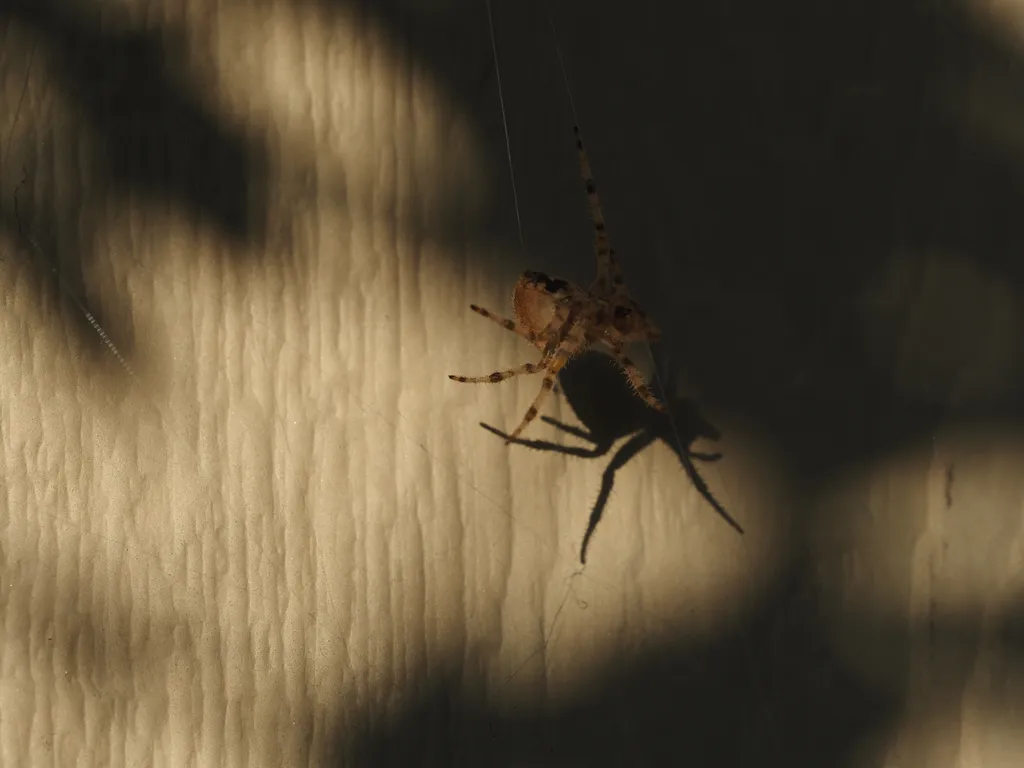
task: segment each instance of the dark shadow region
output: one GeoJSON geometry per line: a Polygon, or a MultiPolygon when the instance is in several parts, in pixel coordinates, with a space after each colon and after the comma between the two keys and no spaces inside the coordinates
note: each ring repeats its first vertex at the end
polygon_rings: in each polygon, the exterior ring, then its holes
{"type": "MultiPolygon", "coordinates": [[[[550,705],[546,690],[518,710],[476,678],[477,665],[455,661],[445,674],[423,673],[408,686],[410,701],[396,713],[338,726],[337,753],[358,765],[649,765],[780,766],[883,765],[875,751],[900,723],[912,654],[921,650],[907,635],[933,632],[934,706],[957,703],[980,639],[981,614],[968,611],[932,628],[827,605],[809,533],[830,510],[816,500],[840,472],[921,441],[950,425],[997,422],[1019,428],[1024,416],[1024,363],[1015,340],[1024,337],[1024,220],[1015,213],[1024,197],[1024,155],[984,121],[1024,114],[1024,63],[1013,45],[969,15],[966,4],[918,2],[759,2],[634,3],[627,9],[568,0],[551,4],[611,236],[632,292],[662,326],[668,357],[683,366],[697,408],[750,428],[783,461],[798,495],[787,537],[794,559],[738,624],[702,641],[664,639],[617,654],[614,663],[595,671],[588,690],[563,706],[550,705]],[[839,657],[834,632],[847,622],[860,629],[862,643],[891,649],[889,664],[869,681],[839,657]]],[[[496,10],[513,154],[531,268],[587,284],[594,265],[567,106],[541,2],[496,10]]],[[[452,46],[434,46],[407,26],[416,4],[358,2],[418,42],[415,54],[442,76],[451,70],[452,46]]],[[[580,396],[570,399],[594,444],[566,452],[588,457],[629,426],[593,425],[580,396]]],[[[510,194],[507,218],[493,233],[513,254],[519,251],[510,194]]],[[[486,39],[486,17],[471,33],[451,20],[477,10],[455,2],[448,33],[486,39]]],[[[1007,642],[996,664],[1020,681],[1021,649],[1007,642]]],[[[1002,713],[1019,700],[1014,694],[991,704],[1002,713]]],[[[484,127],[501,137],[501,123],[491,115],[484,127]]],[[[1007,620],[1005,634],[1013,638],[1020,621],[1007,620]]]]}

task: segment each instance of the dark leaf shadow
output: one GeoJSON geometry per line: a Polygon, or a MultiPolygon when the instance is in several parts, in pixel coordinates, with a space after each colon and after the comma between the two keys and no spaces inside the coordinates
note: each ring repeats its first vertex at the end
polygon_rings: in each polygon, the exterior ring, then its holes
{"type": "Polygon", "coordinates": [[[1022,417],[1022,367],[1010,350],[1021,330],[1023,219],[1008,212],[1024,194],[1020,142],[992,139],[992,134],[1020,134],[1024,65],[1010,38],[985,27],[965,4],[841,2],[825,6],[800,0],[773,6],[742,0],[736,3],[696,2],[669,9],[642,2],[627,14],[589,13],[572,22],[570,9],[560,12],[560,30],[579,102],[593,105],[591,152],[613,243],[622,250],[627,282],[663,327],[665,343],[711,408],[770,438],[786,465],[813,490],[850,466],[925,439],[943,422],[1022,417]],[[602,56],[612,41],[623,41],[622,56],[602,56]]]}
{"type": "Polygon", "coordinates": [[[134,329],[127,327],[126,312],[89,301],[85,272],[95,256],[91,244],[109,206],[135,201],[163,204],[236,243],[261,245],[266,239],[269,201],[266,148],[254,139],[228,127],[202,99],[185,34],[170,24],[142,29],[124,24],[114,8],[103,13],[49,0],[14,0],[0,4],[0,22],[12,34],[22,32],[32,43],[25,61],[9,70],[23,74],[25,84],[45,72],[71,112],[74,125],[43,121],[19,99],[10,134],[0,137],[4,195],[0,225],[19,246],[14,253],[29,266],[61,312],[61,321],[83,345],[93,363],[110,362],[105,340],[96,332],[94,321],[115,341],[120,353],[130,360],[134,353],[134,329]],[[76,132],[81,144],[81,162],[96,166],[89,189],[71,183],[69,193],[59,195],[52,174],[69,170],[55,165],[45,144],[66,140],[76,132]],[[11,146],[13,134],[27,131],[33,151],[28,161],[11,146]]]}
{"type": "Polygon", "coordinates": [[[547,702],[539,691],[533,703],[505,701],[501,690],[488,690],[471,669],[424,672],[410,687],[405,706],[339,729],[329,764],[369,766],[426,765],[562,766],[675,765],[721,766],[727,768],[755,765],[831,766],[845,764],[864,744],[886,739],[904,702],[896,686],[872,686],[859,679],[829,647],[828,629],[821,621],[820,608],[804,590],[806,575],[795,569],[779,580],[739,623],[711,636],[684,640],[654,637],[616,653],[615,663],[595,669],[590,680],[570,695],[563,690],[558,704],[547,702]]]}
{"type": "MultiPolygon", "coordinates": [[[[715,427],[702,417],[694,403],[689,399],[674,397],[667,402],[671,415],[661,414],[648,407],[631,392],[614,361],[603,354],[591,352],[571,362],[559,375],[559,388],[586,428],[582,429],[545,416],[541,420],[568,435],[593,444],[586,448],[543,440],[520,438],[510,440],[512,444],[583,458],[599,458],[608,454],[619,439],[629,438],[615,453],[603,474],[600,490],[591,512],[580,550],[581,563],[586,563],[588,545],[602,517],[613,487],[616,474],[634,457],[660,439],[672,449],[695,487],[723,520],[742,535],[743,529],[715,497],[696,467],[694,461],[714,462],[722,458],[721,454],[691,450],[692,443],[702,438],[717,442],[721,435],[715,427]]],[[[495,427],[482,423],[482,427],[507,441],[508,435],[495,427]]]]}
{"type": "Polygon", "coordinates": [[[172,25],[149,29],[120,30],[114,19],[76,11],[66,4],[34,0],[5,3],[1,15],[30,32],[39,44],[34,56],[47,59],[61,93],[74,105],[94,146],[94,156],[104,167],[106,181],[120,197],[165,200],[193,218],[211,224],[227,236],[241,242],[259,242],[265,234],[263,214],[267,208],[267,166],[264,149],[239,132],[230,130],[203,102],[188,62],[188,42],[172,25]]]}
{"type": "MultiPolygon", "coordinates": [[[[977,702],[1011,711],[1024,704],[1024,647],[1007,639],[982,647],[982,615],[978,610],[950,611],[931,629],[926,618],[911,621],[871,613],[846,616],[856,630],[855,649],[837,650],[832,615],[822,593],[811,586],[813,563],[800,558],[755,602],[740,623],[706,637],[678,638],[653,637],[617,654],[614,663],[597,668],[583,687],[553,704],[539,691],[531,707],[518,694],[512,703],[478,677],[472,648],[415,676],[402,706],[340,726],[335,733],[328,764],[374,767],[409,765],[579,766],[589,768],[626,765],[767,766],[882,765],[906,716],[905,678],[914,663],[915,636],[930,635],[935,657],[929,668],[935,713],[943,714],[942,701],[962,706],[963,688],[976,673],[978,653],[985,653],[994,672],[977,702]]],[[[997,626],[1022,626],[1020,604],[999,613],[997,626]]]]}

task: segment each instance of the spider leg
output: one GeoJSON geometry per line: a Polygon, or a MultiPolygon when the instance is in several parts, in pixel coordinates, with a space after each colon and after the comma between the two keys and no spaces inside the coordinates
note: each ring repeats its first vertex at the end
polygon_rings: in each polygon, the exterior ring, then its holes
{"type": "Polygon", "coordinates": [[[529,329],[523,327],[511,320],[505,318],[475,304],[471,304],[470,309],[486,318],[490,319],[510,331],[526,339],[532,343],[536,344],[540,336],[529,329]]]}
{"type": "Polygon", "coordinates": [[[608,346],[617,362],[623,369],[636,394],[655,410],[662,413],[667,413],[667,409],[650,390],[647,386],[636,365],[624,352],[621,344],[605,337],[602,341],[608,346]]]}
{"type": "Polygon", "coordinates": [[[450,379],[463,383],[498,383],[507,379],[518,375],[538,373],[546,368],[547,357],[536,363],[527,363],[508,370],[494,372],[488,375],[483,376],[469,377],[457,375],[449,375],[450,379]]]}
{"type": "Polygon", "coordinates": [[[559,371],[570,359],[568,339],[556,349],[549,364],[539,392],[518,426],[507,438],[505,442],[506,446],[517,439],[527,426],[536,418],[540,404],[554,387],[556,377],[559,371]]]}
{"type": "Polygon", "coordinates": [[[593,286],[594,291],[601,294],[622,290],[623,280],[619,264],[607,234],[603,214],[592,173],[587,153],[584,147],[578,126],[574,125],[573,129],[583,178],[587,193],[589,206],[595,230],[595,246],[597,258],[597,278],[593,286]]]}

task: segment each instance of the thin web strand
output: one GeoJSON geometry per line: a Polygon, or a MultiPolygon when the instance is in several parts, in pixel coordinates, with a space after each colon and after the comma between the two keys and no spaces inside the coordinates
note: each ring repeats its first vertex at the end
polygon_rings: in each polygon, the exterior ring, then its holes
{"type": "Polygon", "coordinates": [[[491,4],[491,0],[486,0],[490,37],[497,82],[498,92],[502,118],[511,183],[521,249],[525,256],[525,243],[514,173],[514,167],[510,143],[509,129],[501,79],[499,62],[491,4]]]}

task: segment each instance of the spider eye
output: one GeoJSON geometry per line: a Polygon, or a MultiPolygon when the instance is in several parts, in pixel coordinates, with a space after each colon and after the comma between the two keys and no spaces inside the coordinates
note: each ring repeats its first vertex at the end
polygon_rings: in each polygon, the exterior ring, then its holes
{"type": "Polygon", "coordinates": [[[560,278],[550,276],[544,273],[535,271],[528,271],[523,273],[522,277],[526,280],[528,284],[543,292],[552,296],[560,296],[571,293],[572,286],[566,281],[560,278]]]}
{"type": "Polygon", "coordinates": [[[621,306],[617,306],[614,311],[616,319],[623,319],[628,317],[632,314],[632,310],[630,308],[621,306]]]}

